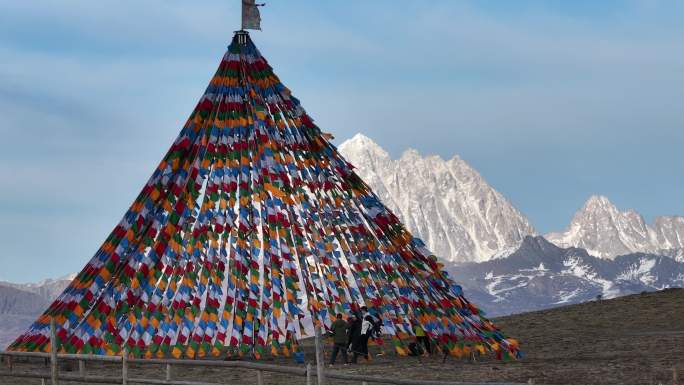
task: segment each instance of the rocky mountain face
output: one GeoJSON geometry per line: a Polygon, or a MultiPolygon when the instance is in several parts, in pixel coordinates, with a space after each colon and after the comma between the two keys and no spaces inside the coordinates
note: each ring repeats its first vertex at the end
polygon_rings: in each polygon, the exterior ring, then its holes
{"type": "Polygon", "coordinates": [[[5,282],[0,282],[0,350],[3,349],[30,326],[36,319],[64,289],[72,280],[73,276],[62,277],[62,278],[46,280],[38,283],[20,284],[5,282]]]}
{"type": "Polygon", "coordinates": [[[33,314],[37,311],[42,311],[48,302],[48,300],[36,294],[20,290],[10,287],[0,285],[0,315],[14,314],[17,315],[33,314]]]}
{"type": "Polygon", "coordinates": [[[399,217],[409,230],[421,238],[432,252],[447,261],[456,263],[485,261],[513,251],[520,245],[524,237],[537,233],[529,221],[498,192],[491,187],[478,172],[457,156],[445,161],[437,156],[422,156],[415,150],[408,150],[398,159],[392,159],[387,152],[366,136],[358,134],[351,139],[341,144],[339,150],[346,159],[355,166],[358,173],[371,187],[384,203],[399,217]]]}
{"type": "Polygon", "coordinates": [[[621,211],[604,196],[592,196],[574,216],[567,230],[563,232],[546,234],[546,238],[553,243],[561,247],[579,247],[585,249],[589,254],[602,258],[612,259],[620,255],[638,252],[644,252],[670,256],[681,261],[684,254],[684,216],[667,216],[657,217],[652,225],[648,225],[640,214],[633,210],[621,211]]]}
{"type": "Polygon", "coordinates": [[[0,285],[0,350],[4,349],[9,343],[26,329],[46,307],[48,303],[45,299],[36,294],[19,290],[14,288],[0,285]]]}
{"type": "Polygon", "coordinates": [[[684,263],[666,256],[641,253],[635,253],[618,256],[612,259],[595,258],[580,248],[560,248],[541,237],[526,237],[519,249],[507,257],[480,263],[464,264],[448,268],[451,277],[461,284],[468,298],[479,305],[491,316],[501,315],[542,309],[561,305],[595,300],[599,295],[605,299],[630,294],[684,286],[684,263]]]}

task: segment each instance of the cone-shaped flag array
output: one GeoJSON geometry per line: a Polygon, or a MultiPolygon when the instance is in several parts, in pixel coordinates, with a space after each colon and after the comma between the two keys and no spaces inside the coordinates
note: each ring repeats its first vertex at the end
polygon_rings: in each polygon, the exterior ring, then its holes
{"type": "Polygon", "coordinates": [[[413,237],[345,161],[275,74],[244,31],[236,34],[210,84],[175,141],[120,223],[115,228],[91,260],[42,316],[9,347],[15,351],[49,351],[50,318],[56,320],[59,351],[117,355],[125,345],[137,357],[191,357],[219,354],[226,348],[237,353],[288,354],[313,325],[329,327],[337,312],[348,314],[363,306],[382,323],[382,331],[391,337],[397,353],[406,354],[402,340],[413,334],[413,326],[420,325],[428,335],[453,354],[490,351],[504,359],[519,356],[517,341],[508,339],[467,300],[419,239],[413,237]]]}

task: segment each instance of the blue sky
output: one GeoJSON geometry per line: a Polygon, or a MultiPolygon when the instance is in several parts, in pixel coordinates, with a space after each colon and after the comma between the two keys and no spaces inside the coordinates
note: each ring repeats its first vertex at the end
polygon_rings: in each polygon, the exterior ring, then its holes
{"type": "MultiPolygon", "coordinates": [[[[634,208],[650,219],[657,215],[684,214],[684,114],[681,109],[684,98],[684,2],[678,1],[348,1],[270,0],[262,12],[264,32],[252,32],[256,44],[320,126],[342,140],[362,131],[396,156],[409,147],[447,158],[458,153],[530,218],[540,232],[562,229],[591,194],[604,194],[621,208],[634,208]]],[[[79,271],[121,217],[183,124],[214,71],[239,22],[239,0],[205,1],[20,1],[0,0],[0,133],[4,149],[0,154],[0,280],[25,282],[79,271]]]]}

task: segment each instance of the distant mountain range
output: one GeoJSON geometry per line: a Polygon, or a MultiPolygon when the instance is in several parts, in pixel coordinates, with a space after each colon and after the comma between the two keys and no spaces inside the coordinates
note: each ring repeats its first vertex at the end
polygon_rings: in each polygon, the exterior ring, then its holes
{"type": "Polygon", "coordinates": [[[543,309],[556,306],[593,300],[600,296],[605,299],[624,295],[684,286],[684,263],[669,257],[643,253],[635,253],[619,256],[612,259],[602,259],[590,255],[582,248],[561,248],[551,243],[541,236],[525,238],[519,249],[507,257],[480,263],[471,263],[448,266],[449,275],[463,286],[468,299],[480,305],[489,315],[502,315],[543,309]]]}
{"type": "Polygon", "coordinates": [[[612,259],[620,255],[637,252],[644,252],[681,257],[684,249],[684,216],[663,216],[657,217],[652,225],[648,225],[640,214],[632,209],[622,212],[604,196],[592,196],[575,215],[566,231],[559,233],[546,234],[546,239],[562,247],[580,247],[586,249],[589,253],[598,257],[612,259]]]}
{"type": "Polygon", "coordinates": [[[627,294],[684,285],[684,216],[659,216],[651,226],[634,210],[621,211],[604,196],[592,196],[578,211],[565,231],[538,236],[527,218],[484,180],[482,176],[458,156],[446,161],[437,156],[423,156],[410,148],[395,161],[377,144],[367,137],[358,134],[338,147],[340,151],[362,177],[413,233],[423,239],[432,252],[444,260],[454,279],[463,285],[468,297],[494,315],[506,314],[586,301],[600,295],[606,298],[627,294]]]}

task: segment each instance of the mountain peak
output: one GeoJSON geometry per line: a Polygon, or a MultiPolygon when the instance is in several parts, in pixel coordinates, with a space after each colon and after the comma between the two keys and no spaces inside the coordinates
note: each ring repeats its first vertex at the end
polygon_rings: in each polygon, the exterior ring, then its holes
{"type": "Polygon", "coordinates": [[[620,255],[628,254],[636,252],[645,252],[656,253],[665,250],[684,248],[684,222],[681,226],[673,225],[667,221],[656,221],[653,226],[649,226],[641,215],[633,209],[621,211],[606,196],[594,195],[589,198],[583,206],[575,214],[569,226],[564,232],[547,234],[548,240],[561,247],[578,247],[586,249],[592,255],[603,258],[612,259],[620,255]]]}
{"type": "Polygon", "coordinates": [[[614,206],[613,204],[606,196],[602,195],[593,195],[589,197],[590,198],[586,201],[585,206],[586,207],[597,206],[614,206]]]}
{"type": "MultiPolygon", "coordinates": [[[[358,133],[351,138],[345,141],[338,146],[338,150],[348,158],[379,158],[383,160],[389,160],[389,155],[383,148],[370,138],[360,133],[358,133]],[[352,156],[349,154],[355,154],[352,156]]],[[[360,159],[354,159],[358,161],[360,159]]]]}
{"type": "Polygon", "coordinates": [[[400,158],[402,160],[414,160],[421,159],[422,157],[420,153],[415,149],[411,148],[407,148],[402,154],[400,158]]]}
{"type": "Polygon", "coordinates": [[[520,248],[536,248],[540,249],[553,248],[558,248],[551,243],[545,238],[539,235],[536,236],[532,235],[528,235],[524,237],[524,238],[520,248]]]}
{"type": "Polygon", "coordinates": [[[391,159],[384,150],[365,136],[359,134],[339,146],[339,150],[347,160],[354,165],[360,177],[369,184],[379,197],[403,222],[411,232],[423,239],[430,250],[447,261],[460,262],[484,261],[494,258],[501,252],[517,248],[525,235],[535,234],[535,230],[526,218],[464,161],[456,156],[447,161],[436,155],[421,155],[417,150],[409,148],[397,159],[391,159]]]}
{"type": "Polygon", "coordinates": [[[588,218],[594,218],[604,216],[612,218],[622,214],[618,208],[605,196],[601,195],[592,195],[575,214],[571,222],[570,227],[576,226],[578,222],[589,220],[588,218]]]}
{"type": "Polygon", "coordinates": [[[385,151],[377,143],[370,138],[363,134],[357,133],[351,138],[345,141],[338,146],[340,148],[350,148],[365,149],[380,150],[385,151]]]}
{"type": "Polygon", "coordinates": [[[355,144],[366,145],[371,145],[378,146],[377,143],[372,140],[372,139],[361,133],[357,133],[351,138],[344,142],[345,143],[355,144]]]}

